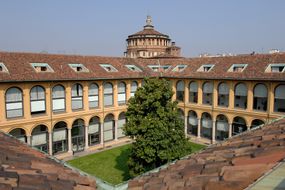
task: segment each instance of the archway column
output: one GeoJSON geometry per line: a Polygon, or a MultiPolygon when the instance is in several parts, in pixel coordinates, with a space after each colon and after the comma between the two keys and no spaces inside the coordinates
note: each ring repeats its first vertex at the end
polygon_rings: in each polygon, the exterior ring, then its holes
{"type": "Polygon", "coordinates": [[[85,129],[85,146],[84,150],[87,150],[89,147],[89,143],[88,145],[89,140],[88,142],[89,139],[88,136],[89,127],[90,126],[86,125],[84,131],[85,129]]]}
{"type": "Polygon", "coordinates": [[[72,153],[73,152],[72,149],[72,141],[71,128],[68,128],[68,153],[72,153]]]}
{"type": "Polygon", "coordinates": [[[27,136],[27,143],[29,146],[33,146],[31,144],[31,135],[27,135],[26,138],[27,136]]]}
{"type": "Polygon", "coordinates": [[[228,123],[229,125],[229,132],[228,137],[231,138],[232,136],[232,123],[228,123]]]}
{"type": "Polygon", "coordinates": [[[48,145],[49,153],[49,155],[52,155],[53,154],[53,150],[52,143],[53,145],[52,140],[52,133],[53,135],[52,131],[49,131],[48,134],[48,143],[49,147],[48,145]]]}
{"type": "Polygon", "coordinates": [[[212,144],[216,143],[215,142],[216,134],[216,121],[214,120],[212,120],[212,144]]]}
{"type": "Polygon", "coordinates": [[[199,118],[197,118],[198,127],[197,132],[197,138],[200,138],[201,137],[200,132],[201,134],[201,119],[199,118]]]}
{"type": "Polygon", "coordinates": [[[100,144],[103,145],[104,145],[104,120],[100,120],[100,144]]]}
{"type": "Polygon", "coordinates": [[[187,137],[187,133],[188,119],[188,112],[185,111],[184,122],[184,129],[185,137],[187,137]]]}

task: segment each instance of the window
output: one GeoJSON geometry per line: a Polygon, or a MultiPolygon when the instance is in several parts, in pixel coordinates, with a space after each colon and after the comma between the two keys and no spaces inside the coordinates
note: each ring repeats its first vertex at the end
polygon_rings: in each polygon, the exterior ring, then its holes
{"type": "Polygon", "coordinates": [[[99,90],[98,85],[93,83],[93,85],[92,83],[89,87],[88,98],[89,104],[89,108],[94,108],[98,107],[99,97],[99,90]]]}
{"type": "Polygon", "coordinates": [[[203,65],[196,71],[201,72],[210,72],[214,66],[214,64],[206,64],[208,65],[203,65]]]}
{"type": "Polygon", "coordinates": [[[198,86],[197,82],[191,82],[189,85],[189,91],[190,89],[189,96],[189,102],[193,103],[197,103],[198,99],[198,86]]]}
{"type": "Polygon", "coordinates": [[[57,85],[53,87],[52,92],[52,100],[53,112],[58,112],[65,111],[65,91],[64,87],[60,85],[57,85]]]}
{"type": "Polygon", "coordinates": [[[265,72],[280,73],[284,72],[285,70],[285,64],[281,64],[275,63],[277,64],[269,64],[265,71],[265,72]]]}
{"type": "Polygon", "coordinates": [[[121,105],[126,103],[126,86],[124,82],[120,82],[118,86],[118,104],[121,105]]]}
{"type": "Polygon", "coordinates": [[[72,99],[72,109],[74,110],[78,109],[82,109],[83,107],[83,92],[82,87],[81,85],[77,83],[72,86],[72,93],[71,91],[72,99]]]}
{"type": "Polygon", "coordinates": [[[213,87],[213,83],[209,82],[205,82],[203,85],[203,104],[212,105],[212,101],[213,87]]]}
{"type": "Polygon", "coordinates": [[[36,72],[54,72],[52,68],[46,63],[30,63],[32,67],[33,67],[36,72]]]}
{"type": "Polygon", "coordinates": [[[254,94],[253,105],[253,109],[261,111],[266,111],[267,109],[267,87],[263,84],[257,84],[254,88],[254,94]]]}
{"type": "Polygon", "coordinates": [[[4,64],[5,63],[1,63],[0,61],[0,72],[8,72],[8,70],[4,64]]]}
{"type": "Polygon", "coordinates": [[[88,142],[90,146],[95,145],[100,143],[100,121],[99,117],[95,116],[96,117],[91,118],[89,122],[88,133],[88,142]]]}
{"type": "Polygon", "coordinates": [[[100,64],[100,66],[106,70],[108,72],[117,72],[118,70],[110,64],[100,64]]]}
{"type": "Polygon", "coordinates": [[[135,81],[134,80],[131,84],[131,97],[133,97],[134,96],[136,91],[138,87],[138,83],[135,81]]]}
{"type": "Polygon", "coordinates": [[[176,100],[180,101],[184,101],[184,82],[182,81],[178,81],[176,85],[176,100]]]}
{"type": "Polygon", "coordinates": [[[22,92],[19,88],[15,87],[12,87],[7,90],[5,95],[6,107],[6,114],[7,118],[11,118],[24,116],[23,115],[23,97],[22,92]]]}
{"type": "Polygon", "coordinates": [[[104,84],[104,106],[112,106],[113,104],[113,85],[110,83],[108,82],[104,84]]]}
{"type": "Polygon", "coordinates": [[[223,82],[219,84],[218,89],[218,104],[219,106],[228,107],[229,103],[229,88],[227,84],[223,82]]]}
{"type": "Polygon", "coordinates": [[[247,107],[247,88],[245,84],[241,83],[240,83],[235,86],[235,107],[238,108],[246,109],[247,107]]]}
{"type": "Polygon", "coordinates": [[[171,71],[176,72],[181,72],[188,66],[186,65],[178,65],[171,71]]]}
{"type": "Polygon", "coordinates": [[[31,114],[34,114],[45,113],[46,109],[45,100],[45,89],[43,87],[39,86],[35,86],[31,89],[30,94],[31,112],[31,114]]]}
{"type": "Polygon", "coordinates": [[[283,84],[281,85],[280,85],[275,88],[274,101],[274,112],[285,112],[285,85],[283,84]]]}
{"type": "Polygon", "coordinates": [[[247,64],[234,64],[229,68],[228,72],[243,72],[243,71],[247,66],[247,64]]]}
{"type": "Polygon", "coordinates": [[[82,64],[67,64],[76,72],[89,72],[89,70],[82,64]]]}
{"type": "Polygon", "coordinates": [[[124,65],[130,70],[136,72],[142,72],[142,70],[136,66],[134,65],[124,65]]]}
{"type": "Polygon", "coordinates": [[[157,72],[161,72],[166,71],[171,67],[168,65],[149,65],[147,66],[153,70],[151,71],[157,72]]]}

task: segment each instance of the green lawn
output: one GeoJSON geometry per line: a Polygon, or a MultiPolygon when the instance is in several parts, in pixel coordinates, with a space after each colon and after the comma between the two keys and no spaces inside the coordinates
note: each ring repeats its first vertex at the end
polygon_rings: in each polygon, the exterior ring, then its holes
{"type": "MultiPolygon", "coordinates": [[[[75,160],[68,161],[69,164],[87,173],[98,177],[112,184],[118,184],[131,178],[128,171],[127,162],[130,151],[130,145],[125,145],[118,147],[112,149],[97,153],[82,157],[74,159],[75,160]]],[[[192,148],[192,152],[196,152],[205,147],[205,146],[189,142],[189,144],[192,148]]]]}

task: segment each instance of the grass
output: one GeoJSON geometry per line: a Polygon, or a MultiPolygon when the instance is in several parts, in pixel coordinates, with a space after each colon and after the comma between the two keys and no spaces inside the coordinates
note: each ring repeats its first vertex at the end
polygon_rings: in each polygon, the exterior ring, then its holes
{"type": "MultiPolygon", "coordinates": [[[[82,157],[74,159],[75,160],[68,161],[69,164],[89,174],[93,175],[102,179],[112,184],[118,184],[128,180],[130,177],[127,164],[128,157],[130,153],[130,145],[126,145],[118,147],[112,149],[82,157]]],[[[192,153],[196,152],[205,147],[204,145],[196,144],[189,141],[189,144],[192,148],[192,153]]]]}

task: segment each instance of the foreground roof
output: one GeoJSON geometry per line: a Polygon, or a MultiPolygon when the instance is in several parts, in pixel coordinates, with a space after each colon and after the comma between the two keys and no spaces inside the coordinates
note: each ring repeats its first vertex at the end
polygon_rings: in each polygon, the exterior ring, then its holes
{"type": "Polygon", "coordinates": [[[0,52],[0,63],[3,63],[7,69],[7,72],[0,72],[0,82],[45,81],[81,80],[117,79],[141,78],[157,76],[161,77],[176,78],[205,79],[246,80],[258,80],[281,81],[285,81],[285,72],[275,73],[265,71],[269,64],[277,64],[281,63],[285,64],[285,53],[275,54],[267,54],[245,55],[224,57],[200,58],[187,58],[167,59],[163,58],[159,59],[139,59],[112,57],[94,56],[66,55],[47,54],[37,53],[22,53],[0,52]],[[46,63],[52,68],[53,72],[36,72],[31,65],[31,63],[46,63]],[[81,64],[88,69],[88,72],[75,72],[69,65],[70,63],[81,64]],[[234,64],[247,64],[246,68],[241,72],[227,72],[234,64]],[[170,68],[161,72],[155,72],[148,65],[157,65],[159,66],[168,65],[170,68]],[[101,64],[110,64],[116,68],[117,72],[108,72],[99,65],[101,64]],[[202,65],[213,65],[213,68],[208,72],[203,72],[197,71],[202,65]],[[130,70],[124,65],[133,64],[140,68],[143,72],[135,72],[130,70]],[[174,72],[173,70],[176,66],[182,64],[187,66],[182,72],[174,72]]]}
{"type": "Polygon", "coordinates": [[[158,172],[149,174],[135,179],[129,182],[129,190],[140,190],[144,189],[149,190],[153,189],[158,190],[162,189],[175,190],[180,189],[215,190],[240,190],[246,188],[270,170],[285,158],[285,119],[282,119],[266,126],[246,133],[223,142],[220,144],[214,145],[197,154],[193,155],[186,159],[180,160],[164,169],[162,169],[158,172]]]}
{"type": "Polygon", "coordinates": [[[88,177],[80,175],[78,172],[74,171],[51,159],[44,154],[30,147],[16,139],[5,134],[0,132],[0,189],[3,190],[25,190],[31,189],[32,190],[79,190],[92,190],[96,189],[96,184],[95,180],[88,177]]]}

